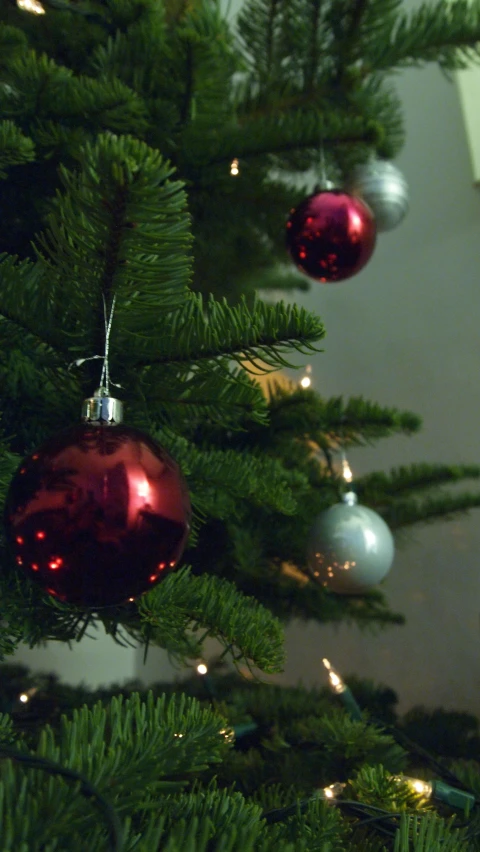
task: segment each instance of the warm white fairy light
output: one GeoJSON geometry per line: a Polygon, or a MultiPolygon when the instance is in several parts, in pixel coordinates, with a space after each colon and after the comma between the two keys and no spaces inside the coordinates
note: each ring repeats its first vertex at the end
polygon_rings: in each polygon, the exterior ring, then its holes
{"type": "Polygon", "coordinates": [[[345,457],[342,460],[342,475],[346,482],[351,483],[353,478],[353,474],[348,461],[345,457]]]}
{"type": "Polygon", "coordinates": [[[346,785],[340,782],[335,782],[330,785],[322,789],[323,797],[328,800],[333,801],[342,793],[346,785]]]}
{"type": "Polygon", "coordinates": [[[206,675],[208,671],[208,666],[204,663],[199,663],[196,668],[199,675],[206,675]]]}
{"type": "Polygon", "coordinates": [[[322,662],[326,669],[327,669],[330,685],[333,691],[339,694],[346,690],[346,686],[343,680],[333,668],[330,663],[328,659],[323,658],[322,662]]]}
{"type": "Polygon", "coordinates": [[[231,163],[230,168],[230,174],[233,176],[238,176],[240,171],[239,166],[239,160],[236,158],[234,158],[231,163]]]}
{"type": "Polygon", "coordinates": [[[222,728],[219,732],[220,736],[224,738],[227,743],[231,743],[234,742],[235,738],[235,732],[233,728],[231,727],[227,727],[229,728],[222,728]]]}
{"type": "Polygon", "coordinates": [[[453,787],[442,780],[438,779],[429,781],[401,775],[402,776],[395,776],[394,780],[400,783],[408,785],[411,791],[427,799],[431,798],[436,801],[441,802],[453,808],[464,811],[467,815],[476,803],[476,797],[472,792],[453,787]]]}
{"type": "Polygon", "coordinates": [[[407,776],[402,775],[394,777],[394,780],[400,783],[405,784],[409,787],[411,791],[427,798],[432,797],[433,787],[432,782],[422,780],[407,776]]]}
{"type": "Polygon", "coordinates": [[[307,365],[305,369],[305,373],[301,379],[299,383],[301,387],[305,389],[310,387],[312,383],[311,372],[312,374],[312,369],[311,365],[307,365]]]}
{"type": "Polygon", "coordinates": [[[27,704],[34,696],[38,691],[38,687],[31,687],[31,688],[21,693],[18,697],[18,701],[23,704],[27,704]]]}
{"type": "Polygon", "coordinates": [[[36,0],[17,0],[17,4],[18,8],[22,10],[33,14],[40,15],[45,14],[46,11],[42,4],[36,0]]]}

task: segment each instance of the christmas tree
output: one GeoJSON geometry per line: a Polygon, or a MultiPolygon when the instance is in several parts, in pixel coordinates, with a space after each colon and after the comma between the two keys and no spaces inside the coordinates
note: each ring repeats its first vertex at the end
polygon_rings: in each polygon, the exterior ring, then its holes
{"type": "MultiPolygon", "coordinates": [[[[284,230],[289,211],[311,192],[306,174],[328,172],[340,186],[367,157],[393,158],[403,145],[402,110],[391,81],[395,70],[436,60],[447,73],[471,61],[480,35],[480,6],[464,2],[431,4],[407,16],[395,0],[250,0],[233,26],[214,0],[104,0],[94,3],[29,0],[18,7],[2,0],[0,34],[0,248],[1,494],[6,510],[1,542],[2,656],[49,639],[74,642],[95,622],[118,641],[158,645],[185,662],[200,659],[205,638],[216,637],[237,667],[270,673],[282,670],[282,624],[292,617],[384,625],[401,621],[377,588],[360,595],[338,595],[310,576],[305,546],[315,518],[338,501],[343,489],[336,451],[421,427],[417,416],[358,399],[323,399],[309,388],[272,382],[265,393],[258,378],[287,367],[294,351],[306,356],[320,347],[324,332],[321,319],[289,303],[261,301],[256,291],[295,290],[309,284],[286,260],[284,230]],[[108,500],[88,491],[89,473],[77,459],[117,457],[123,460],[102,475],[108,500]],[[134,531],[124,498],[134,478],[142,508],[134,531]],[[125,404],[125,425],[90,425],[97,416],[120,419],[114,396],[125,404]],[[126,555],[118,562],[119,528],[131,531],[126,555]],[[31,528],[26,512],[35,503],[43,525],[31,528]],[[65,460],[63,470],[49,466],[52,458],[65,460]],[[69,426],[68,438],[54,435],[69,426]]],[[[469,812],[480,784],[476,763],[443,764],[405,738],[432,720],[397,720],[384,693],[354,681],[353,694],[333,670],[329,678],[344,707],[325,691],[282,690],[229,675],[206,684],[195,677],[180,695],[164,684],[148,695],[121,688],[116,695],[64,688],[53,680],[29,688],[24,670],[5,665],[0,732],[2,850],[272,850],[464,850],[478,848],[475,817],[451,819],[455,808],[469,812]]],[[[444,490],[446,484],[480,475],[479,466],[411,465],[358,479],[355,491],[394,529],[480,505],[478,493],[444,490]]],[[[450,718],[456,747],[438,751],[443,759],[477,757],[475,721],[450,718]]]]}

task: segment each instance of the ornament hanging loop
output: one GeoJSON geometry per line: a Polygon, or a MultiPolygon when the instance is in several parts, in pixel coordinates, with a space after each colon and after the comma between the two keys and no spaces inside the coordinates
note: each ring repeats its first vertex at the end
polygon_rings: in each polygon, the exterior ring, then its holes
{"type": "Polygon", "coordinates": [[[84,400],[82,407],[82,420],[93,425],[115,425],[121,423],[123,419],[123,403],[110,395],[109,351],[111,330],[116,299],[113,297],[110,313],[108,314],[105,296],[102,294],[105,330],[105,350],[99,388],[94,392],[93,397],[84,400]]]}
{"type": "Polygon", "coordinates": [[[315,187],[315,194],[324,191],[329,191],[335,188],[335,184],[328,178],[327,171],[325,152],[323,142],[321,142],[320,147],[320,184],[315,187]]]}
{"type": "Polygon", "coordinates": [[[110,379],[109,368],[109,357],[110,337],[116,300],[116,296],[113,297],[111,309],[109,315],[107,315],[107,308],[105,296],[102,293],[105,333],[105,351],[103,359],[103,366],[100,381],[100,386],[105,386],[105,395],[108,396],[109,392],[110,379]]]}

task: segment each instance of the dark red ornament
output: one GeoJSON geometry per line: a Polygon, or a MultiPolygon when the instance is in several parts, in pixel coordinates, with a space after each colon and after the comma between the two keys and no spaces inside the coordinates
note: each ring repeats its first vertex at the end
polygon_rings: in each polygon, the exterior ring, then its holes
{"type": "Polygon", "coordinates": [[[374,217],[368,206],[360,199],[338,190],[325,190],[309,197],[292,210],[287,225],[287,247],[294,262],[300,270],[312,278],[323,283],[343,280],[359,272],[372,256],[376,240],[376,226],[374,217]]]}
{"type": "Polygon", "coordinates": [[[80,606],[97,608],[125,603],[150,589],[175,568],[184,548],[189,528],[190,504],[185,482],[177,465],[163,448],[139,430],[122,425],[102,426],[85,424],[76,426],[50,439],[39,449],[23,461],[12,480],[6,502],[6,531],[18,566],[47,592],[63,601],[80,606]]]}

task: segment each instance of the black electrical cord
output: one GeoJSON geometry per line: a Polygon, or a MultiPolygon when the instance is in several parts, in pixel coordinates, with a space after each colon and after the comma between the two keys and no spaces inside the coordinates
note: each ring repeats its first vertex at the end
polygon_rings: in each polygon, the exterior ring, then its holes
{"type": "Polygon", "coordinates": [[[367,816],[367,821],[380,820],[397,817],[397,814],[390,812],[376,806],[351,800],[320,798],[317,794],[310,798],[305,800],[300,800],[288,806],[271,810],[263,813],[262,818],[269,824],[280,822],[289,817],[298,814],[304,813],[308,808],[311,803],[320,800],[325,801],[329,804],[350,812],[355,815],[367,816]],[[370,815],[372,811],[376,812],[374,816],[370,815]]]}
{"type": "Polygon", "coordinates": [[[123,852],[122,828],[117,814],[110,802],[101,795],[86,777],[76,771],[62,766],[45,758],[24,753],[4,745],[0,745],[0,759],[5,758],[32,768],[42,770],[52,775],[56,775],[75,782],[80,782],[80,791],[87,799],[92,799],[101,811],[108,826],[110,848],[112,852],[123,852]]]}

